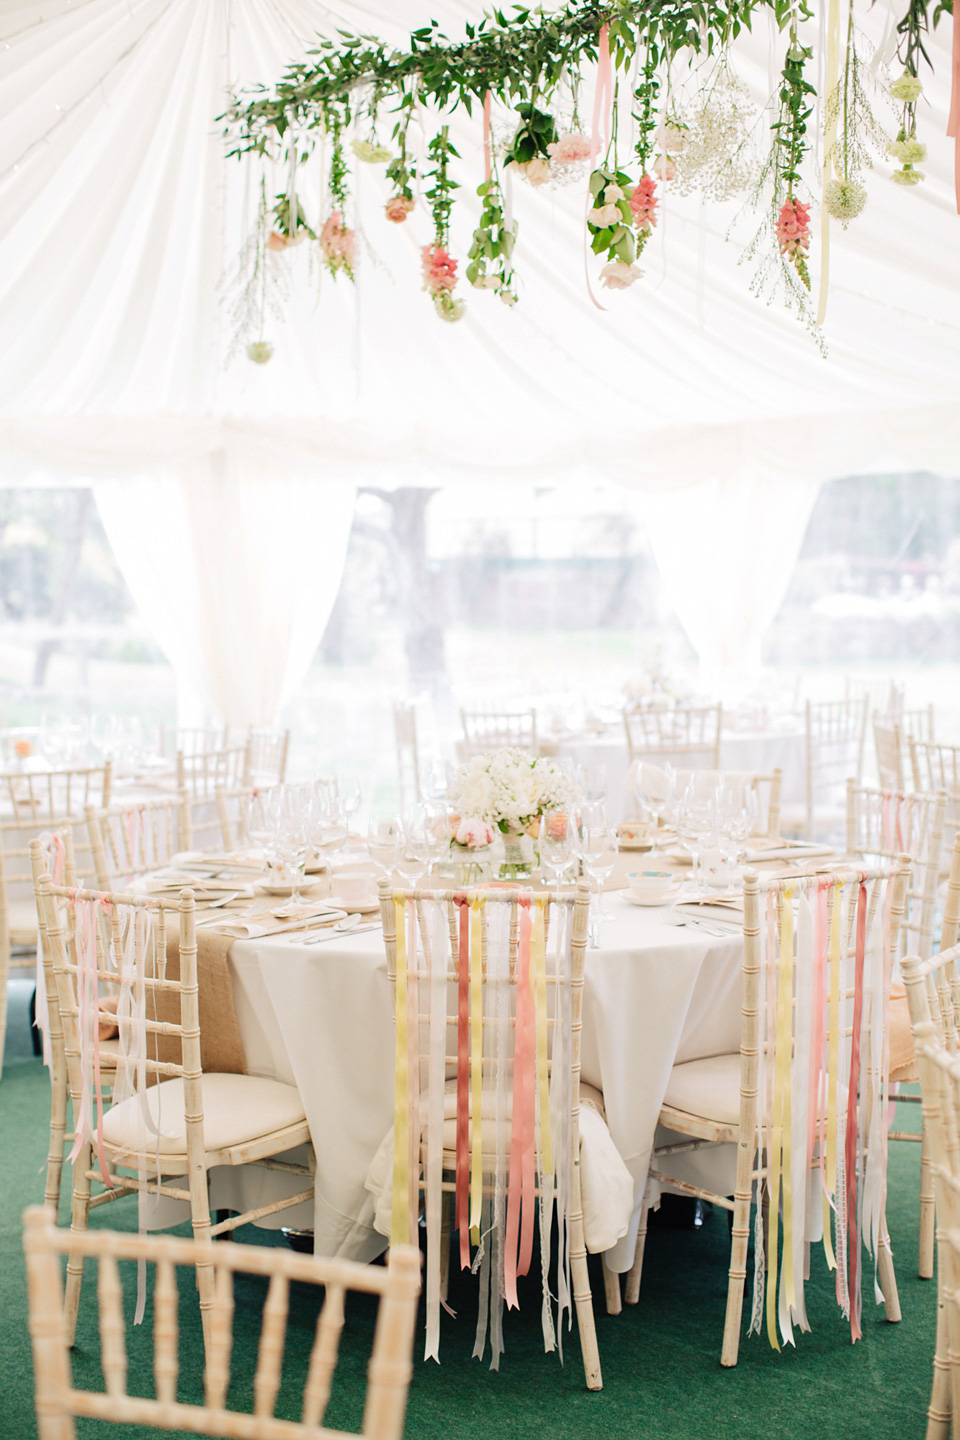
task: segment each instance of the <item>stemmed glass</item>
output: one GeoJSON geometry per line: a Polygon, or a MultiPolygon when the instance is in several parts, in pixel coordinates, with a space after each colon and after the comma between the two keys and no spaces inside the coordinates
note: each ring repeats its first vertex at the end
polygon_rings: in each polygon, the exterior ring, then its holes
{"type": "Polygon", "coordinates": [[[656,853],[660,819],[665,809],[674,798],[675,784],[675,773],[669,764],[662,767],[653,765],[647,762],[640,762],[637,766],[635,776],[635,792],[640,803],[653,819],[652,852],[656,853]]]}
{"type": "Polygon", "coordinates": [[[371,818],[368,826],[367,843],[368,852],[381,878],[389,880],[400,856],[402,836],[402,824],[397,816],[387,818],[371,818]]]}
{"type": "Polygon", "coordinates": [[[281,868],[291,876],[291,895],[288,903],[276,913],[285,915],[296,915],[304,904],[300,892],[309,843],[308,834],[308,797],[303,787],[293,786],[283,786],[280,792],[274,841],[274,849],[281,868]]]}
{"type": "Polygon", "coordinates": [[[433,865],[441,860],[449,845],[449,823],[445,806],[436,802],[419,802],[412,809],[404,822],[404,835],[407,853],[397,863],[401,872],[415,877],[412,882],[414,887],[419,879],[430,874],[433,865]]]}
{"type": "Polygon", "coordinates": [[[732,858],[738,864],[747,842],[755,827],[758,816],[758,799],[755,787],[743,776],[722,776],[719,788],[719,826],[722,844],[724,838],[731,842],[732,858]]]}
{"type": "Polygon", "coordinates": [[[605,813],[600,815],[581,818],[581,854],[584,871],[592,881],[596,881],[597,903],[595,919],[591,917],[590,935],[593,949],[598,947],[600,929],[609,916],[605,913],[604,896],[604,883],[615,867],[619,853],[616,834],[607,823],[605,813]]]}
{"type": "Polygon", "coordinates": [[[541,817],[539,840],[540,865],[551,874],[559,895],[561,879],[566,870],[577,863],[580,853],[580,843],[579,828],[576,816],[565,810],[553,809],[544,811],[541,817]]]}
{"type": "Polygon", "coordinates": [[[329,882],[327,889],[328,894],[332,893],[334,858],[345,846],[348,836],[348,823],[340,800],[332,789],[318,795],[315,827],[313,832],[314,844],[326,852],[329,882]]]}
{"type": "Polygon", "coordinates": [[[360,809],[362,798],[362,790],[359,780],[354,776],[340,776],[338,782],[339,797],[343,811],[349,825],[351,819],[360,809]]]}
{"type": "Polygon", "coordinates": [[[700,862],[704,849],[710,847],[716,838],[718,822],[718,787],[716,774],[712,772],[693,772],[677,808],[677,823],[678,835],[685,847],[690,851],[695,869],[695,875],[698,886],[702,885],[702,875],[700,862]]]}

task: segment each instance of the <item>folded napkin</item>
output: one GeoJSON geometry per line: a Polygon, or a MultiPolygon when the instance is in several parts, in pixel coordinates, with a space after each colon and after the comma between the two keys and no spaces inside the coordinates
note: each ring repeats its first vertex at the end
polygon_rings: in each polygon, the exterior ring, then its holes
{"type": "Polygon", "coordinates": [[[718,894],[720,895],[683,899],[675,902],[674,909],[680,912],[686,911],[692,918],[699,916],[706,920],[711,918],[727,921],[733,924],[742,923],[744,904],[742,894],[718,894]]]}
{"type": "Polygon", "coordinates": [[[217,919],[203,928],[233,938],[256,938],[293,931],[311,929],[333,924],[346,917],[347,911],[325,906],[312,908],[295,917],[280,919],[265,911],[243,918],[224,915],[223,920],[217,919]]]}
{"type": "Polygon", "coordinates": [[[770,847],[755,846],[744,853],[745,863],[752,864],[778,859],[804,861],[809,858],[819,858],[836,856],[836,849],[832,846],[810,842],[796,841],[798,842],[786,842],[770,847]]]}

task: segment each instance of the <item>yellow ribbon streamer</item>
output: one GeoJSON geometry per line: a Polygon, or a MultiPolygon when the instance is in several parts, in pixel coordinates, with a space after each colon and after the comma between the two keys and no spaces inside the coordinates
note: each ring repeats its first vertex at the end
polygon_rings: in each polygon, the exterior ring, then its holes
{"type": "Polygon", "coordinates": [[[391,1221],[391,1245],[410,1244],[409,1126],[409,1054],[407,974],[407,952],[405,928],[405,902],[402,896],[394,895],[396,942],[395,1039],[396,1050],[395,1081],[393,1177],[391,1221]]]}
{"type": "Polygon", "coordinates": [[[470,1217],[470,1239],[476,1245],[480,1244],[483,1183],[482,1140],[482,1099],[483,1003],[482,986],[483,968],[481,907],[483,903],[483,896],[475,892],[470,897],[470,1062],[472,1119],[471,1128],[470,1217]]]}
{"type": "Polygon", "coordinates": [[[785,892],[781,897],[780,920],[780,945],[775,1033],[775,1047],[769,1166],[770,1205],[769,1210],[770,1230],[766,1306],[767,1338],[774,1349],[780,1350],[777,1328],[778,1241],[779,1237],[781,1174],[784,1182],[784,1271],[789,1261],[792,1275],[792,1265],[787,1228],[787,1196],[789,1188],[790,1079],[793,987],[792,982],[792,898],[785,892]],[[786,1135],[787,1155],[783,1155],[786,1135]]]}
{"type": "Polygon", "coordinates": [[[540,1132],[542,1174],[552,1177],[553,1165],[549,1115],[549,1097],[545,931],[545,896],[536,896],[531,939],[531,983],[535,988],[537,1023],[537,1064],[539,1088],[540,1132]]]}

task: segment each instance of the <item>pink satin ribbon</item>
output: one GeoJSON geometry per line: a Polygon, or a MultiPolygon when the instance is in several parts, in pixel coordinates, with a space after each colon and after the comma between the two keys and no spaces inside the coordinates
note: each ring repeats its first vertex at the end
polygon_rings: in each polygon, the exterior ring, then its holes
{"type": "Polygon", "coordinates": [[[469,1119],[469,908],[466,894],[457,893],[454,898],[459,914],[457,1054],[457,1089],[455,1222],[459,1230],[460,1262],[462,1268],[470,1268],[470,1259],[468,1203],[469,1199],[469,1166],[470,1160],[469,1119]]]}
{"type": "Polygon", "coordinates": [[[520,901],[514,1056],[514,1072],[505,1247],[505,1297],[509,1308],[518,1308],[517,1277],[528,1273],[532,1257],[535,1209],[535,1086],[536,1042],[533,997],[530,981],[530,940],[532,929],[529,896],[520,895],[520,901]]]}
{"type": "Polygon", "coordinates": [[[860,1034],[862,1021],[867,899],[866,885],[861,880],[857,902],[854,996],[854,1007],[845,1145],[845,1166],[851,1336],[854,1342],[862,1336],[860,1323],[861,1311],[860,1278],[861,1264],[857,1209],[857,1191],[858,1111],[860,1064],[860,1034]]]}
{"type": "Polygon", "coordinates": [[[955,192],[957,211],[960,215],[960,21],[955,13],[953,22],[951,101],[947,127],[947,136],[955,139],[954,167],[955,173],[955,192]]]}
{"type": "MultiPolygon", "coordinates": [[[[86,1065],[83,1041],[84,1022],[90,1018],[90,1006],[93,1005],[92,1027],[93,1071],[97,1118],[97,1156],[101,1180],[109,1188],[116,1188],[108,1172],[103,1145],[103,1102],[100,1057],[99,1012],[99,978],[97,974],[96,913],[98,904],[108,911],[110,903],[103,899],[88,903],[81,912],[77,913],[77,897],[74,891],[70,898],[70,905],[75,915],[78,968],[78,1006],[81,1037],[81,1064],[86,1065]],[[92,977],[89,968],[92,961],[92,977]]],[[[83,1096],[83,1116],[76,1126],[76,1137],[68,1159],[71,1164],[75,1162],[89,1126],[88,1109],[83,1096]]]]}
{"type": "Polygon", "coordinates": [[[489,89],[485,95],[483,105],[483,144],[485,175],[485,180],[489,183],[492,173],[491,132],[491,110],[492,98],[489,89]]]}

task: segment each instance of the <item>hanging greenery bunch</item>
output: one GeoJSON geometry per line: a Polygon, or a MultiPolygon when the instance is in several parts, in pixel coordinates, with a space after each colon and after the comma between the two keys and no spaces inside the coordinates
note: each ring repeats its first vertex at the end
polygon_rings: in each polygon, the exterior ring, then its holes
{"type": "Polygon", "coordinates": [[[835,138],[826,157],[836,175],[825,184],[824,202],[829,214],[845,227],[863,211],[868,195],[863,179],[864,170],[872,167],[874,150],[883,154],[888,138],[873,113],[868,94],[855,23],[853,0],[849,0],[843,67],[833,94],[828,96],[825,108],[825,127],[835,130],[835,138]]]}
{"type": "MultiPolygon", "coordinates": [[[[707,202],[721,202],[747,189],[759,166],[752,149],[758,118],[728,59],[731,44],[762,15],[772,15],[786,42],[781,77],[770,127],[770,154],[753,195],[770,217],[760,233],[794,300],[810,290],[811,206],[807,188],[816,170],[818,133],[810,123],[816,98],[807,0],[574,0],[562,8],[492,8],[453,42],[432,22],[413,31],[406,47],[391,47],[375,36],[339,31],[290,66],[275,87],[235,96],[224,117],[228,154],[259,157],[282,168],[294,145],[306,155],[323,139],[328,205],[316,232],[323,263],[336,274],[354,275],[355,236],[347,224],[349,171],[343,141],[354,125],[353,160],[385,164],[391,191],[384,210],[389,221],[403,224],[415,211],[421,186],[433,220],[433,239],[422,247],[423,283],[442,319],[459,319],[464,303],[454,297],[458,262],[449,246],[455,182],[451,175],[450,114],[484,109],[485,174],[476,191],[481,203],[467,255],[468,282],[516,301],[517,228],[503,189],[507,175],[517,174],[534,186],[567,182],[589,169],[586,234],[590,250],[605,261],[601,276],[609,288],[627,288],[642,274],[635,263],[657,224],[661,185],[675,176],[681,194],[696,188],[707,202]],[[694,102],[678,105],[669,88],[672,69],[701,73],[706,61],[707,75],[694,102]],[[600,79],[593,123],[583,127],[576,109],[585,75],[596,66],[600,79]],[[499,167],[490,154],[490,106],[512,119],[499,167]],[[412,155],[407,133],[413,117],[434,137],[425,145],[426,163],[412,155]],[[390,146],[377,140],[377,112],[387,108],[395,119],[390,146]],[[617,133],[621,116],[631,124],[630,156],[617,157],[617,133]]],[[[837,114],[836,182],[825,194],[830,212],[846,221],[858,211],[866,142],[873,134],[855,42],[848,38],[841,84],[831,103],[837,114]]],[[[893,177],[903,185],[917,184],[925,148],[916,136],[917,71],[927,29],[950,0],[903,0],[908,8],[899,26],[904,74],[889,88],[902,107],[900,132],[891,149],[902,165],[893,177]]],[[[279,248],[314,232],[294,196],[278,196],[272,218],[279,248]]]]}

